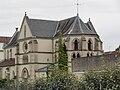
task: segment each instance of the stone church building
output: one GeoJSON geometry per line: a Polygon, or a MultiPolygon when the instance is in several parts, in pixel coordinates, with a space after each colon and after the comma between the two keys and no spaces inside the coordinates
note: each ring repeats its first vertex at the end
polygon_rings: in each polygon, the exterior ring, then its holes
{"type": "Polygon", "coordinates": [[[55,62],[56,54],[56,47],[58,46],[58,42],[60,31],[63,35],[63,42],[67,49],[68,58],[69,62],[69,66],[71,66],[68,70],[72,72],[71,68],[72,68],[72,66],[71,61],[73,58],[77,58],[91,56],[103,55],[102,42],[99,36],[96,31],[92,23],[89,18],[88,23],[84,23],[78,15],[73,17],[58,21],[35,19],[29,18],[26,13],[19,29],[16,29],[16,31],[8,43],[4,44],[3,48],[4,50],[4,60],[0,63],[0,67],[1,77],[4,78],[10,79],[27,80],[33,80],[42,76],[45,76],[45,73],[47,69],[47,66],[55,62]]]}

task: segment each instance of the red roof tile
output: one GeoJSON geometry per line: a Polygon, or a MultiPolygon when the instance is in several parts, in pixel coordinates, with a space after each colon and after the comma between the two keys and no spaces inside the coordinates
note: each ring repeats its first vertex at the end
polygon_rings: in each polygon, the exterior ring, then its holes
{"type": "Polygon", "coordinates": [[[11,37],[0,36],[0,43],[4,43],[8,42],[11,38],[11,37]]]}
{"type": "Polygon", "coordinates": [[[10,66],[14,66],[15,64],[15,59],[11,59],[9,60],[5,60],[1,62],[0,63],[0,67],[10,66]]]}

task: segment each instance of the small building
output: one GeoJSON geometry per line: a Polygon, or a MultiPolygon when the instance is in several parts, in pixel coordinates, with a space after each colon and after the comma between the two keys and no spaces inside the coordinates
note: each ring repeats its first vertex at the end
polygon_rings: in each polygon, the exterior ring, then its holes
{"type": "Polygon", "coordinates": [[[3,45],[9,41],[11,37],[1,36],[0,37],[0,61],[4,59],[3,46],[3,45]]]}

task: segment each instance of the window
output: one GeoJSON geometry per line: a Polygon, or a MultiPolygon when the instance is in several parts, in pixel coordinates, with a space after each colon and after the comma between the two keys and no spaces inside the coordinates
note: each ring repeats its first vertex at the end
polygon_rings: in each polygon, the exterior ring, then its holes
{"type": "Polygon", "coordinates": [[[88,58],[90,56],[88,51],[87,56],[88,58]]]}
{"type": "Polygon", "coordinates": [[[9,59],[9,50],[7,50],[7,59],[9,59]]]}
{"type": "Polygon", "coordinates": [[[24,64],[28,63],[28,55],[23,55],[23,64],[24,64]]]}
{"type": "Polygon", "coordinates": [[[9,80],[10,78],[10,69],[8,68],[6,68],[5,75],[6,75],[6,79],[9,80]]]}
{"type": "Polygon", "coordinates": [[[75,58],[76,58],[76,56],[74,52],[72,57],[75,58]]]}
{"type": "Polygon", "coordinates": [[[12,60],[12,49],[10,49],[10,57],[12,60]]]}
{"type": "Polygon", "coordinates": [[[78,50],[78,42],[79,44],[78,40],[75,40],[74,43],[74,50],[78,50]]]}
{"type": "Polygon", "coordinates": [[[19,44],[17,44],[16,51],[18,54],[19,52],[19,44]]]}
{"type": "Polygon", "coordinates": [[[77,54],[77,58],[80,58],[80,54],[78,52],[77,54]]]}
{"type": "Polygon", "coordinates": [[[91,51],[92,49],[92,40],[90,38],[88,41],[88,50],[91,51]]]}
{"type": "Polygon", "coordinates": [[[28,48],[28,46],[26,42],[24,42],[23,45],[23,51],[26,52],[28,48]]]}
{"type": "Polygon", "coordinates": [[[24,68],[22,71],[22,78],[24,82],[27,82],[28,80],[28,76],[29,76],[27,68],[24,68]]]}
{"type": "Polygon", "coordinates": [[[63,47],[64,51],[66,52],[67,51],[65,43],[64,42],[63,47]]]}

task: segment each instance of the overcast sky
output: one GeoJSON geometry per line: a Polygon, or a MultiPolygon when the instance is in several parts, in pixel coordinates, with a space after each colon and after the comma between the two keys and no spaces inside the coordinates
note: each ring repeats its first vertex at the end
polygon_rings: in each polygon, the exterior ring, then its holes
{"type": "MultiPolygon", "coordinates": [[[[27,12],[27,15],[32,18],[43,19],[55,20],[59,20],[74,16],[76,15],[76,4],[75,6],[76,0],[1,0],[0,5],[0,35],[3,36],[10,36],[15,32],[15,28],[17,27],[19,28],[21,24],[22,20],[24,16],[24,12],[27,12]]],[[[113,50],[120,45],[120,4],[120,0],[79,0],[79,2],[81,5],[79,7],[79,15],[81,19],[85,22],[87,22],[89,17],[91,20],[96,30],[103,42],[103,47],[105,51],[112,50],[113,50]]]]}

